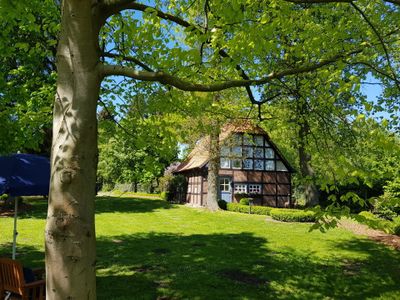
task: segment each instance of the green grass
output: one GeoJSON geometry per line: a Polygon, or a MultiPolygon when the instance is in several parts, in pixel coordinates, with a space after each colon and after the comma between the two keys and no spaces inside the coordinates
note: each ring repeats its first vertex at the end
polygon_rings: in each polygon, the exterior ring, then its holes
{"type": "MultiPolygon", "coordinates": [[[[342,229],[335,229],[324,234],[316,231],[308,232],[309,224],[266,222],[264,216],[243,214],[226,211],[211,213],[204,210],[169,204],[161,200],[108,197],[98,197],[96,202],[97,258],[97,281],[98,299],[206,299],[400,299],[400,253],[387,247],[354,235],[342,229]]],[[[19,258],[27,265],[36,266],[43,262],[43,235],[46,204],[36,200],[33,212],[22,215],[19,221],[20,233],[18,240],[19,258]]],[[[0,218],[0,255],[9,255],[12,235],[12,218],[0,218]]]]}

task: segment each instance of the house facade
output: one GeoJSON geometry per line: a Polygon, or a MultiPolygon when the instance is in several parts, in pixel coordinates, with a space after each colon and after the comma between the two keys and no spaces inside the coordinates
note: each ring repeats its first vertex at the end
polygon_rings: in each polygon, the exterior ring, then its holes
{"type": "MultiPolygon", "coordinates": [[[[229,202],[239,202],[242,197],[253,197],[255,205],[279,207],[291,207],[291,175],[293,169],[263,129],[249,123],[225,126],[221,131],[220,140],[219,198],[229,202]]],[[[198,206],[204,206],[207,196],[207,179],[209,155],[209,139],[204,137],[196,146],[187,159],[179,165],[175,173],[185,175],[188,185],[186,196],[186,202],[198,206]]]]}

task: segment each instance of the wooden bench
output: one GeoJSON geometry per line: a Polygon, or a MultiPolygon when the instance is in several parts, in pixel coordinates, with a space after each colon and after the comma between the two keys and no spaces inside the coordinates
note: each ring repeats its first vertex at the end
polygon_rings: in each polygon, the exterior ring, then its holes
{"type": "MultiPolygon", "coordinates": [[[[11,293],[14,295],[19,295],[24,300],[45,300],[45,280],[41,279],[28,283],[25,282],[23,268],[22,264],[18,261],[6,258],[0,258],[0,299],[4,299],[7,292],[11,293]]],[[[35,271],[36,275],[40,272],[35,271]]]]}

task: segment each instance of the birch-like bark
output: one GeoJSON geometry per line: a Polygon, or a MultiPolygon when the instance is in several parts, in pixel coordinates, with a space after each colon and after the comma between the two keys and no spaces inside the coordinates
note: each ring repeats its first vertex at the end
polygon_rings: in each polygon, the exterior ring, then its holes
{"type": "Polygon", "coordinates": [[[97,159],[97,129],[96,108],[100,86],[100,78],[98,70],[98,49],[97,45],[98,27],[94,22],[96,18],[92,9],[92,1],[63,0],[61,30],[57,54],[57,69],[58,73],[57,90],[54,108],[52,153],[51,160],[51,176],[48,213],[45,235],[46,261],[47,299],[96,299],[95,268],[95,239],[94,206],[97,159]]]}

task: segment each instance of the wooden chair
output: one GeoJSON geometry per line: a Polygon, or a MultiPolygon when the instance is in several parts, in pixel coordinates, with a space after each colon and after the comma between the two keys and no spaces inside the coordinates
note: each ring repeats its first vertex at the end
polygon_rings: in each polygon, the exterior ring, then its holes
{"type": "Polygon", "coordinates": [[[36,280],[30,283],[25,282],[22,264],[19,262],[11,259],[5,258],[0,258],[0,299],[4,299],[6,292],[9,292],[13,294],[20,295],[23,300],[45,300],[45,280],[36,280]]]}

